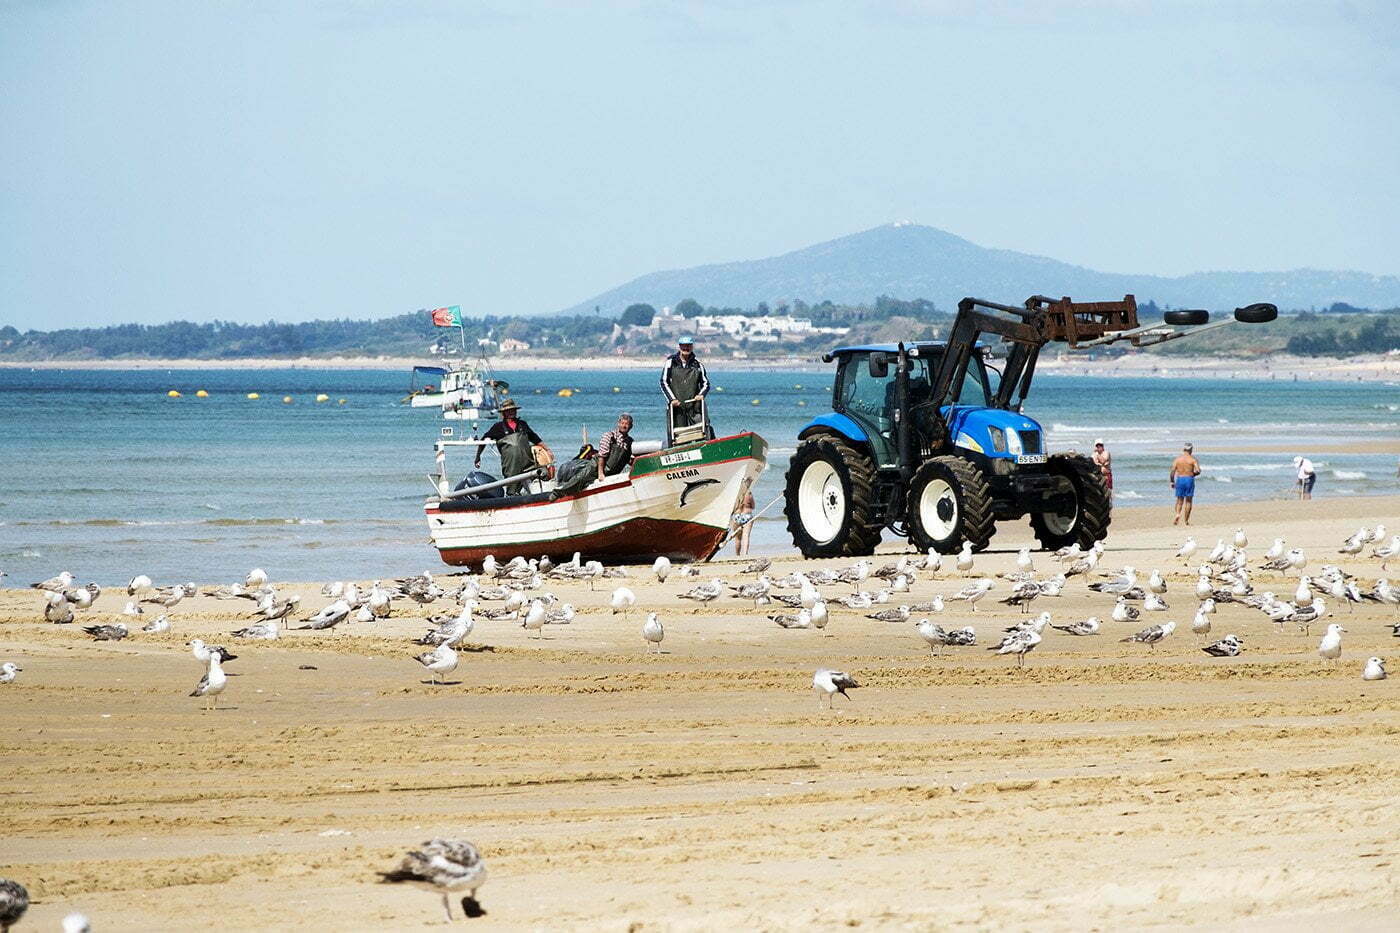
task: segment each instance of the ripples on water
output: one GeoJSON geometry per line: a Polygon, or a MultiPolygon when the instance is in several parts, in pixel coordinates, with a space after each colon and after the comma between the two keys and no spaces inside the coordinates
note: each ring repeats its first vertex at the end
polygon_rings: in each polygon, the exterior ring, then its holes
{"type": "MultiPolygon", "coordinates": [[[[14,586],[69,568],[83,578],[117,584],[139,570],[162,579],[230,580],[259,564],[281,579],[371,578],[438,568],[420,510],[440,421],[431,409],[410,410],[397,403],[408,387],[408,373],[333,370],[107,371],[0,371],[0,567],[14,586]],[[313,403],[323,391],[332,401],[313,403]]],[[[1124,506],[1169,506],[1167,469],[1182,441],[1193,441],[1205,468],[1197,504],[1287,496],[1292,489],[1292,452],[1216,453],[1213,448],[1288,443],[1312,457],[1319,473],[1318,497],[1395,492],[1397,459],[1391,454],[1309,454],[1309,446],[1400,438],[1400,388],[1373,384],[1105,378],[1039,375],[1026,412],[1046,425],[1050,448],[1089,450],[1095,437],[1105,437],[1114,456],[1117,501],[1124,506]]],[[[594,442],[624,409],[637,416],[636,437],[660,437],[663,424],[655,371],[501,373],[511,382],[523,414],[561,456],[577,450],[584,426],[594,442]],[[577,390],[569,399],[554,395],[565,386],[577,390]]],[[[754,492],[760,507],[776,496],[799,428],[830,405],[830,381],[826,371],[728,372],[713,366],[712,416],[722,433],[753,429],[770,441],[770,467],[754,492]]],[[[773,552],[789,545],[779,502],[755,524],[754,549],[773,552]]],[[[468,455],[448,460],[459,476],[468,455]]]]}

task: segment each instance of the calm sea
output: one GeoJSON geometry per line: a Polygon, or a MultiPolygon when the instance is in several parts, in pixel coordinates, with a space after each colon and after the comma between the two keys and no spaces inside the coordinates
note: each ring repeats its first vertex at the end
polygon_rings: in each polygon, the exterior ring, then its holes
{"type": "MultiPolygon", "coordinates": [[[[21,586],[68,568],[81,579],[114,585],[141,571],[161,580],[229,581],[258,565],[284,581],[387,577],[439,567],[421,511],[440,421],[433,409],[412,410],[399,403],[409,384],[408,373],[328,370],[160,371],[0,370],[0,565],[6,585],[21,586]]],[[[1167,464],[1182,441],[1194,441],[1205,470],[1197,504],[1287,496],[1292,486],[1292,453],[1216,453],[1219,447],[1286,443],[1312,457],[1319,471],[1318,497],[1393,493],[1400,484],[1393,454],[1313,454],[1310,446],[1400,437],[1400,386],[1378,384],[1223,380],[1178,384],[1158,379],[1039,376],[1027,411],[1048,428],[1050,448],[1088,450],[1095,436],[1104,436],[1114,456],[1118,506],[1168,506],[1167,464]]],[[[655,372],[503,372],[523,406],[522,414],[561,454],[576,450],[584,426],[594,441],[622,409],[636,414],[638,438],[661,436],[662,414],[655,372]]],[[[753,429],[770,441],[771,466],[755,492],[760,507],[778,495],[796,432],[830,403],[830,374],[818,371],[732,372],[713,370],[712,416],[720,432],[753,429]]],[[[755,525],[754,550],[774,553],[789,545],[779,502],[755,525]]]]}

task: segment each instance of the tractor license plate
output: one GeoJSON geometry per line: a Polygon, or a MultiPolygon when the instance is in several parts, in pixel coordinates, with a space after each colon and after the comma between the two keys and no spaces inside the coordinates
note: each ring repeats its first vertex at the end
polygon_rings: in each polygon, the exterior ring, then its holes
{"type": "Polygon", "coordinates": [[[1047,462],[1047,455],[1043,454],[1023,454],[1016,457],[1017,464],[1043,464],[1047,462]]]}

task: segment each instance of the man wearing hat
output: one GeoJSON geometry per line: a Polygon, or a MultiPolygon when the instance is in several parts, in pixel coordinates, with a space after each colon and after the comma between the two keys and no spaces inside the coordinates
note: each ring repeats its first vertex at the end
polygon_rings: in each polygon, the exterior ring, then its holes
{"type": "Polygon", "coordinates": [[[1181,523],[1189,525],[1193,502],[1196,477],[1200,475],[1201,469],[1198,461],[1194,456],[1192,443],[1187,443],[1183,446],[1182,453],[1173,462],[1169,477],[1169,481],[1173,487],[1176,499],[1174,525],[1181,523]]]}
{"type": "MultiPolygon", "coordinates": [[[[701,402],[708,393],[710,388],[705,368],[694,354],[693,339],[687,336],[679,339],[677,352],[668,357],[661,375],[660,386],[672,410],[671,423],[678,427],[697,424],[701,416],[701,402]]],[[[668,431],[667,446],[671,446],[673,440],[668,431]]]]}
{"type": "MultiPolygon", "coordinates": [[[[492,425],[482,436],[484,440],[494,441],[501,459],[502,479],[526,472],[536,466],[533,448],[534,444],[544,446],[541,438],[524,420],[518,417],[519,405],[512,399],[507,399],[499,407],[501,420],[492,425]]],[[[526,492],[526,484],[521,483],[506,488],[507,495],[526,492]]],[[[483,448],[478,446],[474,465],[479,469],[483,448]]]]}

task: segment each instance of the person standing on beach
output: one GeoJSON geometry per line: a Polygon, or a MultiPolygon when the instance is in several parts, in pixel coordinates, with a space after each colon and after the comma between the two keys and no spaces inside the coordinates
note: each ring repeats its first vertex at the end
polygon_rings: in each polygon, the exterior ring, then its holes
{"type": "Polygon", "coordinates": [[[1106,449],[1105,442],[1101,438],[1095,440],[1094,445],[1093,460],[1100,470],[1106,486],[1111,494],[1113,487],[1113,479],[1111,461],[1111,456],[1106,449]]]}
{"type": "Polygon", "coordinates": [[[1182,523],[1189,525],[1193,502],[1196,477],[1201,473],[1200,465],[1193,453],[1193,445],[1189,442],[1183,446],[1182,453],[1173,461],[1168,480],[1173,486],[1176,499],[1174,525],[1182,523]]]}
{"type": "MultiPolygon", "coordinates": [[[[678,351],[667,358],[661,375],[660,386],[672,411],[668,424],[678,427],[696,424],[701,417],[701,402],[711,389],[705,368],[694,354],[693,339],[683,336],[678,343],[678,351]]],[[[673,446],[674,440],[668,428],[667,447],[673,446]]]]}
{"type": "Polygon", "coordinates": [[[1294,458],[1293,462],[1297,472],[1297,484],[1300,494],[1300,500],[1310,500],[1312,496],[1312,491],[1316,481],[1316,474],[1313,463],[1307,458],[1299,456],[1294,458]]]}
{"type": "Polygon", "coordinates": [[[731,531],[735,539],[735,556],[746,556],[749,550],[749,544],[756,505],[751,489],[746,488],[740,508],[734,515],[731,531]]]}

